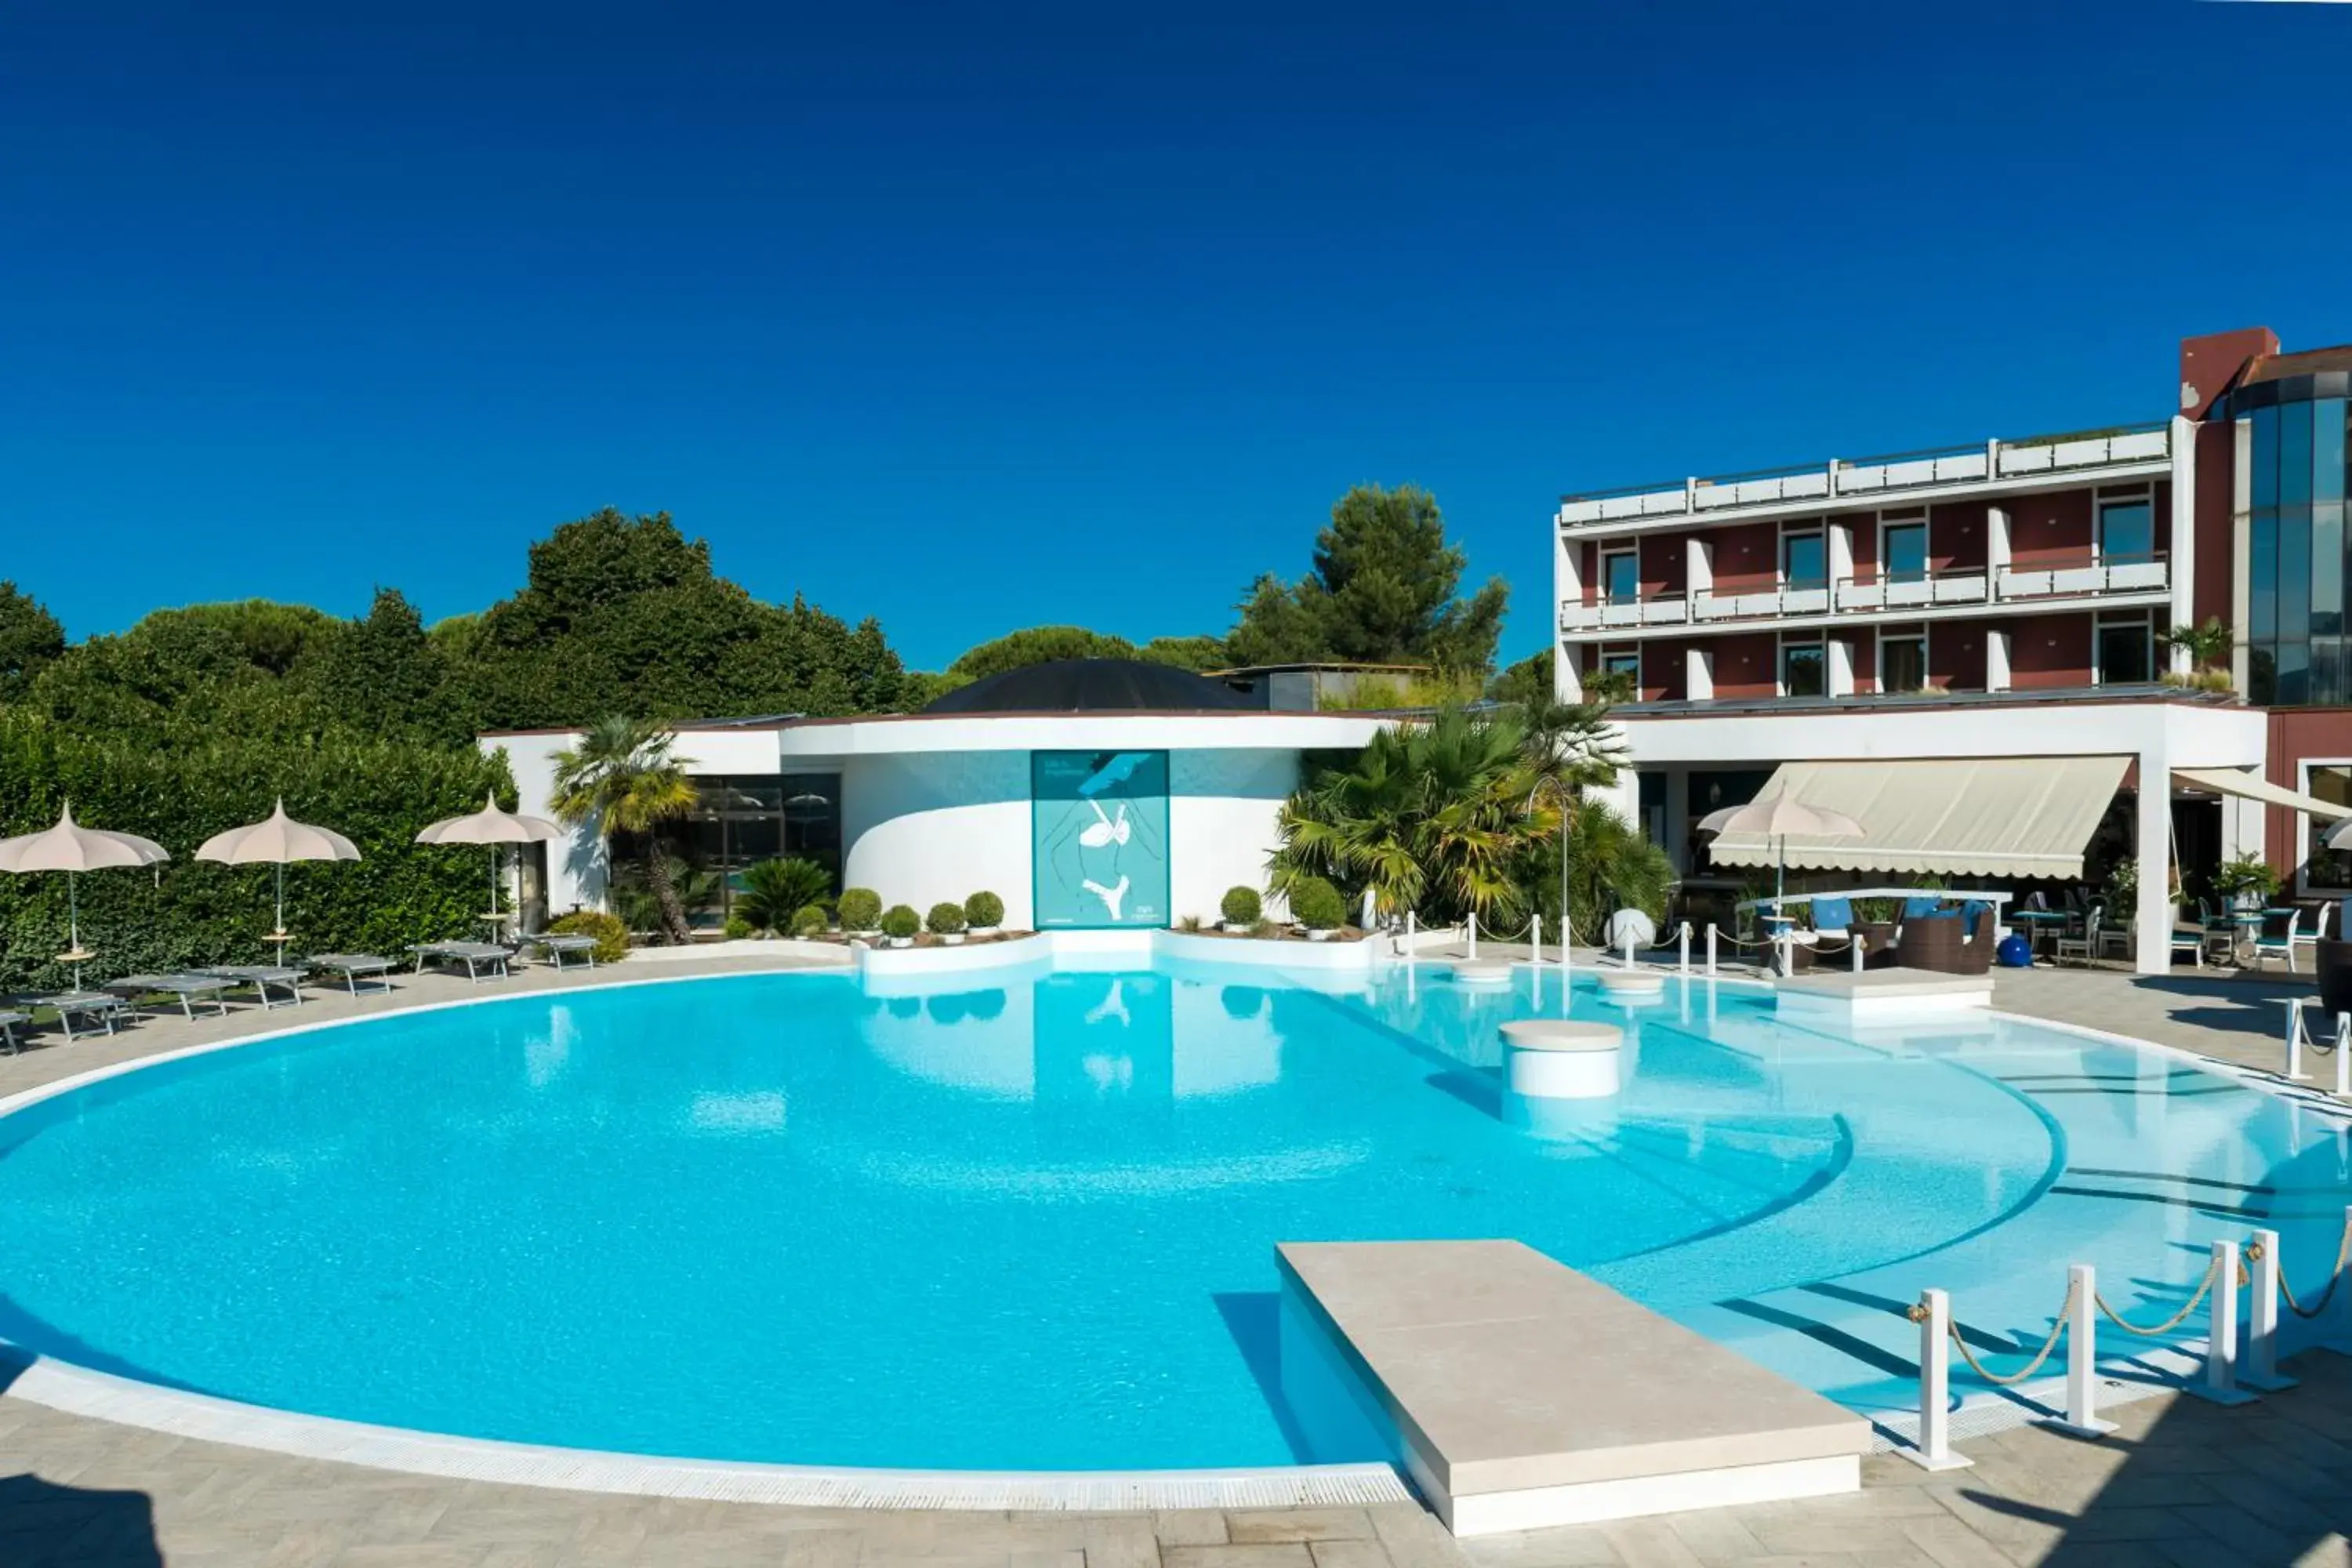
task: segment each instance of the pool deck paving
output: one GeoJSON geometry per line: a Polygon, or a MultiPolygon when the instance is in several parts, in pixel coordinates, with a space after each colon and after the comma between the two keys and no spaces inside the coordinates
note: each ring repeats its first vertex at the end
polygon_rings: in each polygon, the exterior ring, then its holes
{"type": "MultiPolygon", "coordinates": [[[[599,1494],[409,1475],[147,1431],[0,1396],[0,1568],[56,1564],[300,1568],[558,1568],[660,1564],[1057,1568],[1427,1568],[1439,1564],[1642,1568],[1986,1568],[2045,1563],[2095,1568],[2352,1565],[2352,1358],[2315,1352],[2289,1363],[2302,1386],[2230,1410],[2169,1394],[2113,1408],[2118,1433],[2092,1444],[2029,1426],[1956,1444],[1974,1468],[1930,1475],[1889,1454],[1866,1458],[1862,1493],[1455,1542],[1417,1505],[1164,1513],[881,1512],[599,1494]]],[[[2005,1010],[2143,1037],[2268,1071],[2279,1067],[2284,1014],[2275,998],[2308,988],[2307,978],[2035,971],[2000,975],[1995,1005],[2005,1010]]],[[[0,1065],[0,1096],[120,1061],[303,1024],[475,996],[791,966],[770,958],[630,964],[560,974],[538,966],[482,987],[444,976],[404,977],[393,996],[354,998],[320,991],[298,1012],[238,1008],[225,1019],[155,1019],[114,1037],[62,1044],[52,1031],[0,1065]]]]}

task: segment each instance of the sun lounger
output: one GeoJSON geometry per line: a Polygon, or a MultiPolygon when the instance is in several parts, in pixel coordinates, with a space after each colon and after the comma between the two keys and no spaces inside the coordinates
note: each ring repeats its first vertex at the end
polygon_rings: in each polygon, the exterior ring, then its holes
{"type": "Polygon", "coordinates": [[[235,985],[249,986],[266,1012],[272,1007],[270,987],[275,986],[286,991],[289,1005],[299,1005],[302,1000],[299,988],[304,972],[299,968],[278,965],[251,965],[247,966],[212,966],[205,973],[223,978],[235,985]]]}
{"type": "Polygon", "coordinates": [[[31,1019],[28,1014],[12,1011],[0,1011],[0,1044],[5,1044],[7,1054],[13,1056],[18,1054],[19,1045],[16,1029],[30,1025],[31,1019]]]}
{"type": "Polygon", "coordinates": [[[50,1007],[58,1013],[59,1025],[68,1041],[80,1037],[74,1030],[72,1021],[76,1016],[100,1024],[106,1034],[112,1035],[126,1005],[120,996],[101,992],[70,992],[28,997],[22,999],[34,1007],[50,1007]]]}
{"type": "Polygon", "coordinates": [[[523,945],[540,947],[547,953],[554,967],[561,972],[566,967],[565,954],[584,955],[588,968],[594,968],[595,936],[576,933],[539,933],[523,936],[520,941],[523,945]]]}
{"type": "Polygon", "coordinates": [[[227,1012],[221,995],[236,983],[222,975],[201,973],[175,973],[130,975],[107,983],[104,990],[120,996],[135,1011],[151,995],[161,994],[174,998],[188,1020],[195,1019],[194,1005],[199,1002],[208,1004],[216,1015],[227,1012]]]}
{"type": "Polygon", "coordinates": [[[512,953],[507,947],[492,943],[460,941],[413,944],[409,950],[416,956],[416,970],[420,974],[427,958],[445,963],[463,963],[470,983],[478,983],[483,977],[479,970],[485,965],[491,966],[494,978],[506,978],[509,973],[508,965],[512,953]]]}
{"type": "Polygon", "coordinates": [[[366,954],[331,953],[312,955],[305,962],[312,972],[329,971],[340,973],[345,980],[350,994],[356,995],[363,994],[356,982],[363,977],[371,980],[370,991],[391,991],[388,976],[394,961],[380,956],[366,954]]]}

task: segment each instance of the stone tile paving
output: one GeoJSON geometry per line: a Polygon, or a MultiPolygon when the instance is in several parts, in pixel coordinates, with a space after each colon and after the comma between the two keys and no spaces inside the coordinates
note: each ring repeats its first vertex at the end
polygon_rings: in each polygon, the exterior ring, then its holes
{"type": "MultiPolygon", "coordinates": [[[[1975,1468],[1930,1476],[1888,1455],[1866,1461],[1864,1492],[1853,1498],[1742,1508],[1456,1542],[1415,1506],[1131,1514],[880,1513],[598,1495],[415,1477],[154,1434],[0,1397],[0,1568],[75,1564],[190,1568],[630,1568],[639,1565],[961,1568],[2001,1568],[2045,1563],[2080,1568],[2352,1568],[2352,1359],[2315,1352],[2291,1364],[2304,1385],[2233,1411],[2172,1395],[2116,1408],[2118,1434],[2092,1445],[2029,1426],[1958,1445],[1975,1468]]],[[[2041,971],[2003,976],[1998,1000],[2005,1008],[2130,1033],[2267,1068],[2278,1063],[2279,995],[2299,983],[2275,977],[2158,979],[2041,971]]],[[[298,1015],[242,1010],[225,1022],[152,1022],[112,1040],[47,1045],[0,1063],[0,1094],[109,1062],[292,1024],[489,992],[428,974],[388,998],[321,997],[298,1015]]],[[[635,966],[592,974],[524,971],[504,990],[608,984],[653,973],[635,966]]],[[[684,974],[746,966],[700,960],[659,971],[684,974]]]]}

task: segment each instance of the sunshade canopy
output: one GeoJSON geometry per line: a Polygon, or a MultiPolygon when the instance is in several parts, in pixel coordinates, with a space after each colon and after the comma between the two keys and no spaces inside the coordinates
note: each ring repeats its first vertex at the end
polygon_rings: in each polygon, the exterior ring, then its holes
{"type": "Polygon", "coordinates": [[[1701,831],[1770,839],[1799,836],[1820,840],[1856,838],[1865,833],[1859,822],[1841,813],[1819,808],[1794,798],[1782,790],[1769,790],[1753,801],[1711,813],[1698,824],[1701,831]]]}
{"type": "Polygon", "coordinates": [[[488,798],[484,811],[435,822],[418,833],[415,842],[425,844],[503,844],[553,840],[564,837],[566,830],[548,819],[506,812],[497,806],[494,795],[488,798]]]}
{"type": "Polygon", "coordinates": [[[131,868],[152,865],[171,858],[167,851],[156,842],[134,835],[89,828],[74,822],[68,803],[55,826],[35,833],[0,840],[0,871],[19,872],[57,871],[79,872],[115,868],[131,868]]]}
{"type": "Polygon", "coordinates": [[[347,837],[331,830],[297,822],[288,817],[281,798],[269,818],[213,836],[196,852],[195,858],[233,864],[285,863],[295,861],[356,861],[362,858],[355,845],[347,837]]]}
{"type": "MultiPolygon", "coordinates": [[[[2029,878],[2070,878],[2081,875],[2083,852],[2122,780],[2129,760],[2121,756],[1786,763],[1777,772],[1759,799],[1777,794],[1853,818],[1864,830],[1861,837],[1829,839],[1791,833],[1785,839],[1786,865],[1809,868],[2029,878]]],[[[1719,865],[1773,865],[1781,839],[1751,832],[1727,831],[1714,841],[1711,853],[1719,865]]]]}
{"type": "Polygon", "coordinates": [[[2352,806],[2338,805],[2273,784],[2260,775],[2231,769],[2179,769],[2172,770],[2176,780],[2193,788],[2204,789],[2305,813],[2329,822],[2352,816],[2352,806]]]}

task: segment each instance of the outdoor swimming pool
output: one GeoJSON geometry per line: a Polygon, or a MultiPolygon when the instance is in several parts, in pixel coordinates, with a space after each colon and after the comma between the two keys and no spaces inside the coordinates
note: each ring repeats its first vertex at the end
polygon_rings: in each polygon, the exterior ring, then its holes
{"type": "Polygon", "coordinates": [[[1559,974],[1520,970],[1509,992],[1465,989],[1431,965],[1357,989],[1167,961],[1136,973],[1002,971],[877,996],[845,974],[748,975],[528,995],[294,1034],[147,1068],[48,1098],[0,1121],[0,1335],[74,1363],[267,1406],[432,1431],[630,1452],[825,1465],[1015,1469],[1240,1467],[1376,1458],[1301,1451],[1276,1388],[1275,1242],[1514,1236],[1833,1396],[1867,1409],[1907,1403],[1916,1331],[1899,1313],[1923,1286],[1943,1286],[1973,1330],[2041,1339],[2073,1261],[2095,1262],[2117,1304],[2155,1319],[2203,1271],[2208,1241],[2275,1225],[2297,1289],[2319,1289],[2352,1186],[2342,1126],[2163,1054],[1984,1016],[1842,1035],[1773,1018],[1769,995],[1671,981],[1664,1001],[1629,1015],[1580,984],[1567,1011],[1633,1026],[1624,1092],[1538,1133],[1498,1089],[1499,1023],[1564,1011],[1559,974]]]}

